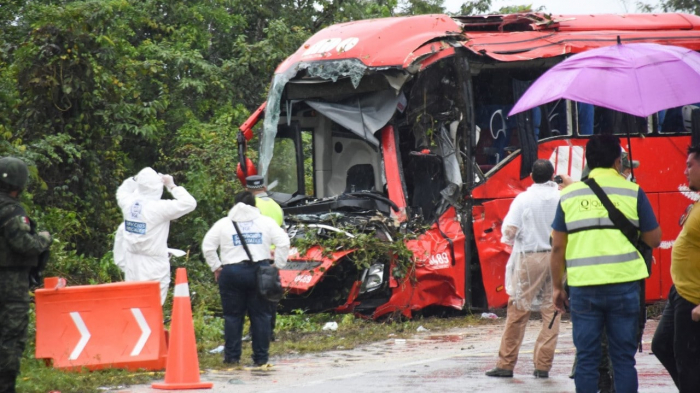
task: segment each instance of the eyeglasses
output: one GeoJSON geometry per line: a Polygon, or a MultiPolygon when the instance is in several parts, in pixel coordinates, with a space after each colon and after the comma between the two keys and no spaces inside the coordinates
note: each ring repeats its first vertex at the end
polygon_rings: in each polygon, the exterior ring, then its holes
{"type": "Polygon", "coordinates": [[[681,216],[679,220],[679,225],[682,227],[685,223],[690,213],[693,208],[694,204],[690,204],[686,209],[684,213],[681,216]]]}

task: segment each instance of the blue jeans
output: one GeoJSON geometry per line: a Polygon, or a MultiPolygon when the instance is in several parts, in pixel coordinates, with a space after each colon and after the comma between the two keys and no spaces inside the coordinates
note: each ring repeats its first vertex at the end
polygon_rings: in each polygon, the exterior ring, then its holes
{"type": "MultiPolygon", "coordinates": [[[[256,279],[257,263],[238,263],[234,264],[224,265],[218,281],[223,310],[225,343],[224,348],[224,362],[240,362],[243,324],[246,313],[250,316],[253,354],[253,363],[258,364],[264,364],[268,362],[268,357],[271,329],[271,319],[269,302],[258,294],[256,287],[256,279]]],[[[269,262],[258,262],[267,264],[269,262]]]]}
{"type": "Polygon", "coordinates": [[[627,283],[580,287],[570,287],[570,296],[571,318],[573,326],[573,338],[578,358],[575,374],[576,393],[595,393],[598,389],[599,366],[601,357],[601,338],[603,330],[606,329],[609,345],[609,352],[613,367],[615,389],[617,393],[626,393],[637,392],[638,386],[635,357],[637,346],[638,325],[640,310],[640,284],[636,281],[627,283]]]}

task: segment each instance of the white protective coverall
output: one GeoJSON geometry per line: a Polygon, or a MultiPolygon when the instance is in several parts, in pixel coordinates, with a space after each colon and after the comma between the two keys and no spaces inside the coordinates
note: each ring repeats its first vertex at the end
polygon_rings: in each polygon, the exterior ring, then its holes
{"type": "Polygon", "coordinates": [[[117,191],[117,200],[124,218],[124,229],[122,241],[124,249],[125,273],[125,281],[159,281],[161,290],[161,304],[165,302],[170,281],[170,267],[167,243],[169,232],[170,221],[181,217],[195,209],[197,204],[195,199],[190,195],[184,187],[178,186],[173,187],[169,190],[175,199],[169,200],[161,200],[164,185],[160,175],[150,168],[146,167],[140,171],[135,180],[131,178],[124,181],[117,191]]]}
{"type": "Polygon", "coordinates": [[[122,272],[126,273],[126,259],[124,242],[123,238],[124,238],[125,225],[123,221],[118,227],[117,231],[115,232],[115,236],[113,250],[113,256],[114,262],[119,268],[122,272]]]}
{"type": "Polygon", "coordinates": [[[217,221],[210,229],[205,236],[202,243],[202,250],[206,261],[210,267],[212,272],[219,268],[224,264],[238,263],[249,259],[243,247],[234,243],[233,236],[236,232],[232,220],[237,222],[246,239],[250,239],[254,241],[246,241],[253,258],[256,262],[265,259],[270,259],[270,246],[275,245],[274,263],[277,268],[283,268],[286,264],[290,246],[290,241],[288,235],[272,218],[262,215],[258,208],[241,203],[237,203],[229,212],[228,216],[217,221]],[[220,248],[221,259],[216,252],[220,248]]]}

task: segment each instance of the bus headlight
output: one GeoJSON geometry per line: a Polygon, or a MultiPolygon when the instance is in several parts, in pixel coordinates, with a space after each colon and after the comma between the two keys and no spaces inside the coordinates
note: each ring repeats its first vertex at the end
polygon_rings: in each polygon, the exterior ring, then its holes
{"type": "Polygon", "coordinates": [[[384,270],[384,264],[375,264],[369,267],[363,274],[363,282],[359,293],[366,293],[375,290],[381,286],[383,282],[384,270]]]}

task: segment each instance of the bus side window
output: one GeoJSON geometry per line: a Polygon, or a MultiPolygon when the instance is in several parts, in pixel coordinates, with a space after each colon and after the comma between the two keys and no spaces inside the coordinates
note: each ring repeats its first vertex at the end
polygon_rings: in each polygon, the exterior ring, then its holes
{"type": "Polygon", "coordinates": [[[578,117],[579,128],[579,135],[592,135],[594,127],[594,107],[592,104],[582,103],[578,102],[576,105],[578,117]]]}
{"type": "Polygon", "coordinates": [[[496,165],[510,153],[506,151],[506,147],[517,145],[517,132],[514,132],[517,126],[516,117],[510,117],[506,116],[513,105],[482,105],[476,107],[476,120],[477,124],[481,130],[479,141],[476,148],[476,159],[483,172],[487,172],[491,168],[496,165]]]}
{"type": "Polygon", "coordinates": [[[690,132],[691,128],[691,121],[692,113],[696,108],[700,108],[700,103],[692,105],[688,105],[681,107],[677,107],[658,112],[659,126],[659,132],[666,133],[683,133],[690,132]]]}

